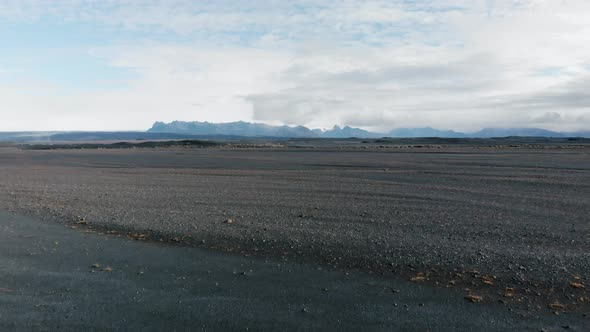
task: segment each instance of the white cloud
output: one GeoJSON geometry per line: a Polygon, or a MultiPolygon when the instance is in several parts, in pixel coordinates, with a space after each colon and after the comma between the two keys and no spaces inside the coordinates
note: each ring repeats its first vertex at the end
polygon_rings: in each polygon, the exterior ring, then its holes
{"type": "Polygon", "coordinates": [[[77,91],[67,95],[50,93],[55,87],[41,85],[23,92],[13,85],[0,85],[0,95],[5,107],[28,117],[13,116],[12,129],[24,129],[36,118],[35,129],[145,129],[154,121],[189,120],[230,121],[238,119],[326,127],[336,124],[359,126],[375,130],[383,130],[395,127],[431,126],[443,129],[470,130],[494,126],[520,127],[537,126],[557,130],[576,130],[590,127],[590,85],[590,3],[583,0],[543,1],[399,1],[214,1],[43,1],[24,0],[0,3],[0,19],[33,22],[48,16],[70,22],[90,22],[114,30],[112,45],[93,48],[92,54],[116,67],[133,69],[138,75],[128,86],[98,91],[77,91]],[[141,40],[117,39],[116,31],[139,31],[141,40]]]}

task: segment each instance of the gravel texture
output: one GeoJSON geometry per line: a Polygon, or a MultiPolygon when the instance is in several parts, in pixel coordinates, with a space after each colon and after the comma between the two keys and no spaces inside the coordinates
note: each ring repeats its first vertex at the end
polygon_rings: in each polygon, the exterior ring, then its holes
{"type": "Polygon", "coordinates": [[[415,285],[398,278],[383,278],[358,272],[341,272],[311,263],[302,264],[258,257],[246,257],[209,250],[147,242],[133,241],[87,230],[83,232],[71,230],[55,223],[43,223],[24,217],[0,214],[0,331],[316,331],[503,331],[512,330],[535,331],[561,331],[565,325],[572,331],[583,331],[586,321],[583,317],[572,315],[540,315],[536,313],[522,314],[510,311],[500,304],[473,304],[464,300],[460,290],[415,285]]]}
{"type": "Polygon", "coordinates": [[[590,300],[590,149],[584,146],[566,149],[530,147],[479,147],[463,145],[396,149],[337,149],[331,148],[237,149],[212,148],[202,149],[65,150],[37,151],[7,147],[0,149],[0,208],[82,228],[100,229],[142,240],[168,241],[240,253],[268,255],[299,261],[311,261],[347,270],[356,269],[376,274],[400,275],[416,282],[461,289],[481,295],[484,302],[499,301],[523,310],[540,309],[550,312],[587,312],[590,300]]]}

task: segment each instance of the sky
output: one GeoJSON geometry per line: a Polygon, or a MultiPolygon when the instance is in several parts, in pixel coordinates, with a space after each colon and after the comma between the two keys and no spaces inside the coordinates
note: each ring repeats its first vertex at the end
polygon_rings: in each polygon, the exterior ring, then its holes
{"type": "Polygon", "coordinates": [[[470,132],[487,127],[535,127],[561,131],[590,130],[590,0],[392,0],[384,1],[326,0],[302,1],[108,0],[0,0],[0,131],[51,130],[146,130],[156,121],[206,121],[215,122],[246,121],[325,128],[347,125],[382,132],[395,128],[430,127],[470,132]]]}

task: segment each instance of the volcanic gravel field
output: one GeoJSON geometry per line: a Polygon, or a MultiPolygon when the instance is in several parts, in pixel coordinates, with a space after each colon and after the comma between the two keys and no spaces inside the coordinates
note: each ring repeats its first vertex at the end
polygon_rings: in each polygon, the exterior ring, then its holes
{"type": "Polygon", "coordinates": [[[474,306],[500,302],[508,308],[524,313],[532,311],[550,315],[568,313],[585,316],[590,306],[590,146],[482,146],[454,145],[384,148],[339,148],[327,146],[312,148],[207,148],[55,150],[25,150],[10,146],[0,147],[0,209],[66,225],[73,228],[143,241],[162,241],[187,246],[195,246],[239,254],[278,258],[284,261],[308,262],[346,271],[356,270],[385,278],[399,276],[419,284],[460,290],[474,306]]]}

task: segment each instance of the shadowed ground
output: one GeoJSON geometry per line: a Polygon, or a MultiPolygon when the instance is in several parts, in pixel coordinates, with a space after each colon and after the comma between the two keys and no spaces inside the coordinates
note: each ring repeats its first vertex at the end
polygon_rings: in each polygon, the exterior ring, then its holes
{"type": "Polygon", "coordinates": [[[415,285],[403,280],[375,278],[362,273],[345,273],[322,268],[313,264],[295,264],[273,259],[249,258],[192,248],[142,242],[72,230],[61,226],[0,213],[0,330],[136,330],[151,331],[174,330],[328,330],[481,331],[559,329],[566,325],[573,329],[581,329],[585,321],[575,317],[559,316],[522,318],[499,305],[473,305],[463,301],[456,291],[415,285]]]}

